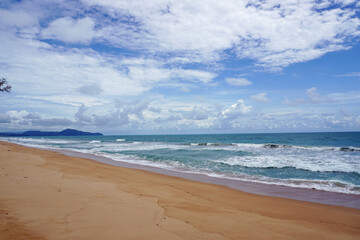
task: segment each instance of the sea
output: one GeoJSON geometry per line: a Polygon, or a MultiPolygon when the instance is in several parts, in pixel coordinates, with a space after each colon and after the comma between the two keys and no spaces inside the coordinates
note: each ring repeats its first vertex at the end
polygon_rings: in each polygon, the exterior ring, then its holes
{"type": "Polygon", "coordinates": [[[128,135],[94,136],[34,137],[9,137],[0,139],[10,142],[33,147],[57,150],[63,150],[103,157],[116,162],[121,162],[186,174],[197,174],[225,180],[240,180],[244,182],[249,182],[303,189],[313,189],[331,192],[355,195],[360,195],[360,132],[337,132],[335,133],[278,133],[256,134],[209,134],[177,135],[128,135]]]}

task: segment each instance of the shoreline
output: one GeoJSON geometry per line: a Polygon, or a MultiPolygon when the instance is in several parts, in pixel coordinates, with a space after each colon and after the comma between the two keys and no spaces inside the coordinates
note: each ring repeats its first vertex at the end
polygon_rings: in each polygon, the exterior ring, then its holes
{"type": "Polygon", "coordinates": [[[273,184],[267,184],[234,179],[214,177],[205,174],[184,172],[167,169],[151,166],[129,163],[125,161],[117,161],[107,157],[87,153],[83,153],[70,150],[49,149],[43,148],[46,150],[57,152],[67,156],[84,158],[107,164],[114,166],[148,171],[153,173],[182,178],[184,179],[223,186],[240,191],[265,196],[277,197],[296,200],[330,205],[347,207],[360,209],[360,195],[331,192],[320,190],[302,188],[285,186],[273,184]]]}
{"type": "Polygon", "coordinates": [[[116,239],[120,237],[126,239],[242,239],[360,239],[360,210],[356,209],[246,193],[223,186],[199,182],[177,177],[164,175],[142,170],[118,167],[85,158],[66,156],[57,152],[27,147],[0,141],[0,191],[0,236],[4,239],[116,239]]]}
{"type": "Polygon", "coordinates": [[[223,186],[240,191],[265,196],[277,197],[302,201],[338,206],[360,209],[360,195],[345,193],[333,192],[322,190],[287,186],[270,183],[269,184],[236,179],[224,178],[207,175],[203,173],[197,173],[185,172],[162,168],[154,166],[144,165],[123,161],[115,160],[105,156],[101,156],[89,153],[84,153],[66,149],[46,148],[47,147],[22,145],[22,144],[4,141],[5,142],[13,144],[37,149],[59,153],[66,156],[83,158],[110,165],[118,167],[134,169],[148,171],[153,173],[176,177],[199,182],[213,184],[223,186]]]}

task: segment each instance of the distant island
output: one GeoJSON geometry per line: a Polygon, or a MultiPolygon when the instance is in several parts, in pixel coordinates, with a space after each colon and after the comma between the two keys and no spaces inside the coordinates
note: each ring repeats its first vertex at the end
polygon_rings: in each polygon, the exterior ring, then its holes
{"type": "Polygon", "coordinates": [[[1,132],[0,131],[0,136],[5,137],[16,137],[35,136],[101,136],[104,134],[98,133],[85,132],[73,129],[66,129],[64,130],[59,132],[53,131],[26,131],[21,133],[1,132]]]}

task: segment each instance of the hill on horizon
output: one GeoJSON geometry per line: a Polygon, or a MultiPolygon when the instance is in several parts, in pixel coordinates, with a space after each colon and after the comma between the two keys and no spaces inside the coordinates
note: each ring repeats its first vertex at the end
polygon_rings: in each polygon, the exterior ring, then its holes
{"type": "Polygon", "coordinates": [[[81,131],[74,129],[65,129],[61,131],[42,131],[34,130],[26,131],[22,133],[18,133],[4,132],[0,133],[0,136],[91,136],[89,135],[96,136],[101,136],[104,134],[98,133],[94,133],[81,131]]]}

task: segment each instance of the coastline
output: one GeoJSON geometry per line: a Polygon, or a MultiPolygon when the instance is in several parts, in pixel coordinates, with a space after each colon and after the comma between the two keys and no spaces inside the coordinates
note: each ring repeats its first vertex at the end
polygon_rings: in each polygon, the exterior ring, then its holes
{"type": "Polygon", "coordinates": [[[25,239],[111,239],[121,236],[126,239],[173,239],[358,239],[360,235],[360,210],[356,209],[246,193],[223,186],[199,182],[177,177],[160,174],[142,170],[118,167],[80,157],[73,157],[51,151],[27,147],[0,141],[1,180],[0,213],[1,218],[0,235],[7,239],[21,235],[25,239]]]}
{"type": "Polygon", "coordinates": [[[199,182],[219,185],[244,192],[266,196],[277,197],[296,200],[331,205],[353,208],[360,209],[360,195],[331,192],[320,190],[293,187],[271,184],[267,184],[234,179],[214,177],[200,173],[191,173],[178,171],[145,165],[130,163],[123,161],[118,161],[102,156],[67,150],[45,149],[63,154],[67,156],[84,158],[111,165],[119,167],[143,170],[159,174],[176,177],[199,182]]]}

